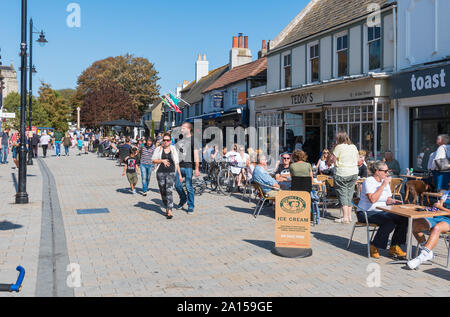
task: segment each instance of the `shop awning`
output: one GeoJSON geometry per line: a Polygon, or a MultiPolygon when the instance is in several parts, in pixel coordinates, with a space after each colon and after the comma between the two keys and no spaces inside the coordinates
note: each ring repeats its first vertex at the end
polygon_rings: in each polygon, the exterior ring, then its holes
{"type": "Polygon", "coordinates": [[[186,122],[188,122],[192,123],[196,120],[202,120],[213,119],[218,118],[222,116],[224,112],[219,112],[215,113],[205,114],[201,116],[192,117],[187,119],[186,122]]]}

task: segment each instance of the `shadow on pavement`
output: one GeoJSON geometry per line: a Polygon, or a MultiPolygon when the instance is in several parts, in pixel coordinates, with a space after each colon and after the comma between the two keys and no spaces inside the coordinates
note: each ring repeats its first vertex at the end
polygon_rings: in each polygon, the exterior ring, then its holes
{"type": "MultiPolygon", "coordinates": [[[[231,211],[243,213],[253,216],[254,210],[255,212],[255,207],[246,208],[230,206],[226,206],[225,208],[227,208],[231,210],[231,211]]],[[[262,217],[261,216],[273,219],[275,219],[275,216],[272,207],[267,206],[265,207],[264,207],[258,217],[262,217]]]]}
{"type": "Polygon", "coordinates": [[[2,222],[0,222],[0,231],[2,231],[15,230],[24,227],[21,225],[16,224],[6,221],[2,222]]]}
{"type": "Polygon", "coordinates": [[[126,188],[122,189],[117,189],[116,191],[119,193],[130,195],[132,195],[131,190],[130,188],[126,188]]]}
{"type": "MultiPolygon", "coordinates": [[[[145,210],[154,212],[159,214],[165,217],[166,215],[166,213],[162,211],[160,206],[162,206],[162,201],[158,201],[161,203],[149,204],[142,202],[140,202],[135,205],[134,206],[145,210]]],[[[156,199],[155,201],[157,201],[156,199]]]]}
{"type": "Polygon", "coordinates": [[[272,241],[254,240],[242,240],[248,243],[252,244],[258,247],[271,251],[274,249],[275,245],[276,244],[272,241]]]}
{"type": "MultiPolygon", "coordinates": [[[[367,244],[363,243],[353,240],[352,244],[348,250],[347,249],[349,238],[321,233],[317,232],[311,232],[315,239],[328,243],[336,247],[350,252],[362,256],[367,257],[367,244]]],[[[348,236],[350,237],[350,233],[348,236]]]]}
{"type": "Polygon", "coordinates": [[[440,268],[432,268],[434,269],[425,270],[422,272],[427,273],[436,277],[441,278],[450,282],[450,271],[440,268]]]}
{"type": "Polygon", "coordinates": [[[15,173],[11,173],[12,177],[16,192],[18,191],[18,184],[17,179],[15,173]]]}

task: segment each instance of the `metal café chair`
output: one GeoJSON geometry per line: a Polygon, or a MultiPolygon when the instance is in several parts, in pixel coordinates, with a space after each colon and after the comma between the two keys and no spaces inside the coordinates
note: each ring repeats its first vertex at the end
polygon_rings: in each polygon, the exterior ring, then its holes
{"type": "Polygon", "coordinates": [[[263,193],[262,187],[267,188],[271,188],[269,189],[280,191],[280,189],[278,188],[273,187],[265,185],[262,185],[254,181],[254,184],[258,193],[259,199],[256,206],[253,216],[256,218],[258,217],[262,209],[266,202],[271,201],[275,201],[275,197],[270,197],[263,193]]]}
{"type": "Polygon", "coordinates": [[[353,238],[356,228],[366,228],[367,238],[367,247],[368,257],[370,260],[370,245],[377,231],[378,231],[379,225],[370,223],[368,220],[367,211],[360,209],[355,203],[351,203],[353,204],[353,209],[357,217],[358,212],[363,212],[365,217],[365,222],[356,222],[353,228],[353,230],[350,238],[348,244],[347,249],[349,249],[353,240],[353,238]],[[372,236],[369,235],[372,233],[372,236]]]}

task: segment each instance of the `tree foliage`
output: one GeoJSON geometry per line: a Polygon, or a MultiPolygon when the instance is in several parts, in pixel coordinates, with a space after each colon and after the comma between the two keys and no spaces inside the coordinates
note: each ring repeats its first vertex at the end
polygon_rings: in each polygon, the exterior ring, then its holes
{"type": "MultiPolygon", "coordinates": [[[[7,125],[12,128],[16,130],[20,130],[20,114],[21,98],[19,93],[13,92],[6,97],[4,101],[4,111],[13,113],[17,114],[15,119],[7,119],[7,125]]],[[[32,100],[32,125],[39,127],[48,127],[50,124],[49,115],[35,97],[33,95],[32,100]]],[[[26,114],[27,116],[26,123],[28,127],[28,119],[29,111],[28,113],[29,102],[29,98],[27,95],[27,107],[26,114]]]]}
{"type": "Polygon", "coordinates": [[[53,90],[49,84],[42,82],[39,91],[39,96],[38,101],[48,115],[50,126],[56,130],[61,131],[68,131],[68,122],[70,118],[71,108],[69,104],[57,91],[53,90]]]}
{"type": "Polygon", "coordinates": [[[133,104],[130,95],[121,87],[117,84],[111,81],[104,80],[94,89],[89,91],[85,96],[80,116],[81,116],[81,122],[84,126],[93,127],[102,122],[111,121],[122,118],[129,119],[132,117],[133,109],[133,104]]]}
{"type": "Polygon", "coordinates": [[[79,76],[78,81],[77,93],[75,99],[83,105],[86,97],[91,91],[98,91],[100,86],[106,81],[110,81],[116,84],[130,95],[132,103],[132,109],[138,120],[149,105],[154,102],[158,96],[160,87],[156,82],[160,79],[154,65],[144,58],[126,54],[125,56],[111,57],[95,62],[79,76]]]}

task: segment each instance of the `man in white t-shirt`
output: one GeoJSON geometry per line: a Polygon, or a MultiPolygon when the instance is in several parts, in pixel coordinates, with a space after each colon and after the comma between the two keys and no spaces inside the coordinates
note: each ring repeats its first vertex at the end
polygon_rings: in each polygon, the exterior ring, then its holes
{"type": "Polygon", "coordinates": [[[43,134],[40,139],[40,143],[42,147],[43,151],[43,157],[46,158],[48,146],[50,142],[51,138],[46,132],[43,132],[43,134]]]}
{"type": "MultiPolygon", "coordinates": [[[[394,231],[389,252],[390,255],[403,257],[407,254],[399,247],[406,243],[406,239],[408,223],[406,218],[379,210],[376,208],[402,202],[392,199],[392,193],[390,187],[391,177],[388,177],[389,167],[384,163],[379,161],[374,163],[371,169],[373,176],[368,178],[362,185],[361,198],[358,206],[358,210],[367,211],[368,223],[376,224],[380,226],[374,239],[370,247],[370,253],[373,258],[380,258],[378,249],[386,249],[388,244],[390,232],[394,231]]],[[[364,212],[358,211],[358,222],[366,223],[364,212]]]]}

